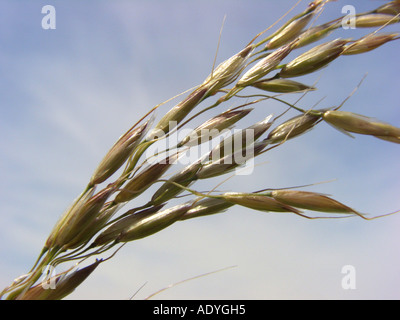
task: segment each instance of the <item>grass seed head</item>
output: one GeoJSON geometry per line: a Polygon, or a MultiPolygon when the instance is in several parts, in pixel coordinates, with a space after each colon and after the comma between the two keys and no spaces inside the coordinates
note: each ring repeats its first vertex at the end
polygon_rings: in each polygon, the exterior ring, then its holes
{"type": "Polygon", "coordinates": [[[48,279],[49,283],[54,283],[55,288],[45,288],[42,283],[32,287],[21,297],[18,298],[21,300],[60,300],[72,293],[82,282],[86,280],[102,261],[103,260],[97,260],[97,261],[86,267],[79,269],[67,275],[61,274],[48,279]]]}
{"type": "Polygon", "coordinates": [[[168,111],[161,119],[150,134],[150,137],[157,137],[159,138],[168,133],[172,129],[171,124],[178,124],[205,98],[209,89],[203,86],[201,86],[194,90],[188,97],[168,111]]]}
{"type": "Polygon", "coordinates": [[[115,198],[115,203],[120,203],[129,201],[135,198],[141,194],[146,190],[154,183],[174,164],[177,159],[178,154],[173,154],[175,155],[169,156],[160,162],[150,165],[132,178],[131,178],[117,195],[115,198]]]}
{"type": "Polygon", "coordinates": [[[141,139],[145,134],[149,125],[149,121],[137,128],[133,128],[120,137],[118,140],[108,152],[97,167],[90,180],[90,185],[100,184],[106,180],[120,168],[134,151],[136,146],[140,143],[141,139]]]}
{"type": "Polygon", "coordinates": [[[272,115],[270,115],[262,120],[244,129],[234,133],[224,139],[212,149],[209,155],[209,160],[216,160],[220,159],[225,156],[233,154],[236,150],[238,146],[247,147],[251,144],[258,139],[269,129],[272,124],[272,115]]]}
{"type": "Polygon", "coordinates": [[[139,212],[135,209],[129,210],[123,214],[124,217],[118,220],[112,224],[107,228],[100,233],[92,243],[92,247],[95,247],[107,244],[115,241],[122,233],[125,230],[133,224],[137,223],[141,219],[149,216],[157,212],[162,209],[163,205],[154,206],[140,211],[139,212]]]}
{"type": "Polygon", "coordinates": [[[393,16],[392,14],[374,13],[370,14],[363,15],[356,17],[355,24],[357,28],[362,28],[379,27],[383,26],[387,24],[392,24],[400,22],[400,17],[393,16]]]}
{"type": "Polygon", "coordinates": [[[295,20],[290,23],[277,33],[266,45],[266,49],[275,49],[290,42],[300,35],[302,31],[308,24],[313,17],[315,12],[310,12],[295,20]]]}
{"type": "MultiPolygon", "coordinates": [[[[161,186],[153,195],[150,202],[154,205],[158,205],[164,203],[179,194],[183,192],[184,190],[178,186],[172,183],[164,182],[161,186]]],[[[198,161],[188,166],[181,171],[170,178],[169,181],[172,181],[181,185],[187,187],[197,179],[196,175],[202,165],[202,161],[198,161]]]]}
{"type": "Polygon", "coordinates": [[[322,212],[333,213],[354,213],[354,210],[347,206],[325,195],[319,193],[302,191],[290,190],[277,190],[272,192],[272,197],[277,200],[288,205],[303,209],[322,212]]]}
{"type": "Polygon", "coordinates": [[[224,157],[214,162],[211,162],[202,166],[196,176],[197,179],[206,179],[215,177],[231,172],[240,166],[241,164],[235,162],[234,156],[232,154],[224,157]]]}
{"type": "Polygon", "coordinates": [[[308,90],[315,90],[315,88],[307,85],[302,84],[302,83],[287,79],[274,79],[270,80],[267,80],[259,81],[251,85],[259,89],[271,92],[280,93],[290,93],[303,91],[308,90]]]}
{"type": "Polygon", "coordinates": [[[376,13],[385,14],[396,15],[400,13],[400,2],[398,1],[392,1],[390,2],[385,4],[381,6],[375,10],[376,13]]]}
{"type": "Polygon", "coordinates": [[[167,209],[143,216],[137,216],[137,219],[133,219],[132,223],[124,229],[122,230],[121,234],[117,237],[116,241],[121,242],[127,242],[143,238],[151,235],[158,232],[167,227],[168,227],[180,219],[182,215],[186,213],[190,207],[190,204],[181,204],[168,209],[167,209]]]}
{"type": "Polygon", "coordinates": [[[337,110],[330,110],[323,113],[323,120],[342,131],[346,132],[350,132],[360,134],[376,136],[378,138],[394,142],[399,143],[400,137],[400,128],[391,125],[383,122],[378,121],[372,118],[350,112],[337,110]]]}
{"type": "Polygon", "coordinates": [[[359,54],[367,52],[375,49],[379,47],[388,42],[393,40],[399,36],[399,34],[373,34],[354,42],[354,43],[347,46],[346,47],[342,54],[345,55],[359,54]]]}
{"type": "Polygon", "coordinates": [[[180,142],[179,147],[186,145],[194,146],[212,139],[217,135],[221,134],[223,130],[231,128],[234,124],[250,113],[254,109],[244,109],[242,110],[227,111],[218,115],[207,121],[195,129],[191,134],[186,137],[180,142]]]}
{"type": "Polygon", "coordinates": [[[93,195],[95,191],[95,188],[90,188],[83,194],[79,198],[75,200],[71,206],[65,211],[61,217],[54,226],[52,231],[48,237],[45,243],[45,247],[48,249],[53,248],[56,240],[61,231],[65,229],[69,221],[80,212],[82,211],[84,206],[93,195]]]}
{"type": "Polygon", "coordinates": [[[239,80],[237,83],[237,87],[244,87],[252,84],[272,71],[276,68],[287,55],[291,52],[294,47],[294,42],[293,42],[278,49],[277,49],[262,59],[245,73],[239,80]]]}
{"type": "Polygon", "coordinates": [[[95,236],[105,225],[114,215],[119,209],[120,205],[109,205],[113,203],[110,201],[104,205],[102,209],[99,213],[87,226],[83,227],[77,235],[70,241],[65,246],[66,249],[74,249],[87,242],[95,236]]]}
{"type": "Polygon", "coordinates": [[[272,130],[266,138],[269,142],[273,144],[282,142],[286,139],[288,140],[300,135],[301,135],[310,130],[317,124],[321,117],[317,115],[308,113],[296,116],[286,121],[272,130]]]}
{"type": "Polygon", "coordinates": [[[207,77],[203,84],[205,86],[209,89],[208,94],[211,95],[215,94],[218,90],[230,84],[238,77],[240,73],[243,69],[246,61],[251,54],[254,50],[255,46],[250,44],[240,52],[218,65],[216,69],[207,77]]]}
{"type": "Polygon", "coordinates": [[[181,216],[180,220],[185,220],[198,217],[211,215],[221,213],[225,211],[229,208],[233,206],[234,204],[223,199],[215,198],[204,198],[204,199],[197,201],[194,206],[189,209],[185,214],[181,216]]]}
{"type": "Polygon", "coordinates": [[[308,24],[312,18],[317,12],[324,4],[325,0],[316,0],[309,3],[309,4],[305,11],[302,12],[293,17],[289,20],[280,28],[276,32],[272,34],[271,39],[265,46],[266,49],[273,49],[281,46],[295,39],[303,30],[308,24]]]}
{"type": "Polygon", "coordinates": [[[283,78],[288,78],[293,77],[300,76],[311,73],[320,69],[326,66],[331,62],[340,56],[344,49],[345,44],[347,44],[350,40],[340,39],[336,39],[323,44],[317,46],[302,54],[293,60],[283,67],[279,74],[283,78]]]}
{"type": "Polygon", "coordinates": [[[337,28],[337,25],[333,24],[323,24],[325,25],[321,25],[310,28],[305,31],[299,35],[298,40],[296,47],[297,48],[303,47],[309,44],[313,43],[326,37],[332,33],[335,28],[337,28]]]}
{"type": "Polygon", "coordinates": [[[260,211],[273,212],[285,212],[302,213],[297,209],[284,203],[280,202],[273,198],[265,195],[258,194],[236,193],[224,193],[222,195],[223,199],[229,202],[242,206],[256,210],[260,211]]]}
{"type": "Polygon", "coordinates": [[[90,276],[102,261],[103,260],[97,260],[93,263],[85,267],[77,270],[67,276],[62,278],[57,284],[55,290],[49,290],[53,292],[51,292],[47,299],[52,300],[60,300],[67,296],[71,293],[83,282],[90,276]]]}
{"type": "MultiPolygon", "coordinates": [[[[229,173],[236,169],[241,167],[246,164],[246,162],[252,159],[258,155],[269,143],[268,141],[262,141],[254,143],[254,144],[235,151],[234,153],[227,155],[214,161],[212,161],[202,166],[196,175],[197,179],[206,179],[215,177],[229,173]]],[[[214,156],[213,155],[211,150],[210,157],[214,156]]]]}
{"type": "MultiPolygon", "coordinates": [[[[75,210],[71,212],[64,224],[61,228],[55,239],[55,246],[61,247],[68,248],[70,244],[75,243],[77,236],[81,234],[81,230],[85,228],[93,222],[99,214],[105,203],[109,198],[112,194],[115,191],[113,187],[107,187],[92,197],[85,203],[79,207],[75,210]]],[[[88,240],[86,235],[84,233],[82,241],[88,240]]]]}

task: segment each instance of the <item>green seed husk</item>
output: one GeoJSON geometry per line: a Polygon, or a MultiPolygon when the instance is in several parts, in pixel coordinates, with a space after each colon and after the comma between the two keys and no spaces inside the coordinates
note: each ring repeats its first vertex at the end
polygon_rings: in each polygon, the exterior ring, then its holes
{"type": "Polygon", "coordinates": [[[256,141],[269,129],[272,124],[272,115],[270,115],[262,120],[244,129],[234,133],[224,139],[212,149],[207,160],[214,161],[233,154],[239,148],[244,148],[249,146],[256,141]]]}
{"type": "Polygon", "coordinates": [[[114,201],[116,203],[121,203],[129,201],[135,198],[141,194],[146,190],[162,176],[170,167],[177,159],[177,154],[168,157],[161,162],[150,165],[132,178],[127,183],[117,195],[114,201]]]}
{"type": "Polygon", "coordinates": [[[396,15],[400,13],[400,2],[397,0],[396,1],[392,1],[381,6],[375,10],[374,11],[375,13],[386,14],[396,15]]]}
{"type": "Polygon", "coordinates": [[[307,85],[302,84],[302,83],[287,79],[274,79],[270,80],[267,80],[259,81],[251,85],[259,89],[271,92],[280,93],[288,93],[299,92],[307,90],[315,90],[315,88],[307,85]]]}
{"type": "Polygon", "coordinates": [[[344,49],[344,46],[350,41],[343,39],[336,39],[323,44],[317,46],[302,54],[290,62],[282,68],[279,74],[280,78],[288,78],[300,76],[308,74],[316,71],[326,66],[331,62],[340,56],[344,49]]]}
{"type": "Polygon", "coordinates": [[[320,120],[321,116],[311,113],[305,113],[307,114],[302,114],[294,117],[286,121],[271,131],[267,137],[266,140],[273,144],[279,143],[285,140],[288,140],[305,133],[312,129],[320,120]]]}
{"type": "Polygon", "coordinates": [[[72,293],[81,283],[87,279],[90,275],[98,266],[103,260],[97,260],[97,261],[88,266],[77,270],[70,274],[66,275],[61,274],[49,279],[50,283],[55,283],[55,288],[49,288],[45,289],[42,283],[32,287],[20,297],[17,299],[22,300],[60,300],[72,293]]]}
{"type": "Polygon", "coordinates": [[[217,135],[219,135],[223,130],[231,128],[234,124],[250,113],[254,109],[244,109],[242,110],[227,111],[218,115],[207,121],[195,129],[194,129],[193,133],[187,136],[179,143],[178,148],[186,145],[194,146],[212,139],[217,135]]]}
{"type": "MultiPolygon", "coordinates": [[[[160,188],[154,193],[151,199],[152,205],[158,205],[166,202],[173,198],[185,190],[172,183],[168,182],[164,182],[160,188]]],[[[202,165],[202,161],[198,161],[184,168],[183,170],[176,174],[168,180],[179,184],[188,187],[192,183],[198,179],[196,175],[202,165]]]]}
{"type": "Polygon", "coordinates": [[[312,43],[313,43],[326,37],[332,33],[337,27],[338,29],[339,24],[323,24],[325,25],[321,25],[310,28],[305,31],[301,34],[299,35],[298,40],[296,47],[296,48],[300,48],[312,43]]]}
{"type": "Polygon", "coordinates": [[[113,205],[113,202],[109,202],[104,205],[102,209],[96,217],[85,227],[81,228],[81,230],[68,244],[63,247],[69,249],[74,249],[86,243],[96,235],[106,224],[114,215],[120,208],[120,205],[113,205]]]}
{"type": "Polygon", "coordinates": [[[292,212],[298,214],[302,213],[299,210],[289,205],[282,203],[271,197],[264,195],[259,194],[237,193],[225,193],[221,195],[223,199],[229,202],[255,210],[261,211],[272,212],[292,212]]]}
{"type": "Polygon", "coordinates": [[[254,50],[255,46],[250,44],[240,52],[218,65],[216,69],[207,77],[203,84],[209,88],[208,94],[212,95],[216,93],[220,89],[230,84],[238,77],[244,66],[248,58],[254,50]]]}
{"type": "Polygon", "coordinates": [[[286,26],[281,30],[267,43],[266,48],[270,50],[275,49],[279,47],[288,43],[293,40],[302,33],[303,30],[308,24],[314,16],[314,12],[311,12],[293,21],[286,26]]]}
{"type": "Polygon", "coordinates": [[[355,212],[354,210],[347,206],[323,194],[313,192],[290,190],[279,190],[271,192],[271,195],[273,198],[281,202],[294,207],[308,210],[315,211],[331,213],[344,213],[351,214],[355,212]]]}
{"type": "Polygon", "coordinates": [[[182,215],[186,213],[190,206],[189,204],[182,204],[174,207],[143,216],[137,216],[135,220],[133,217],[129,226],[123,230],[116,240],[118,242],[127,242],[143,238],[151,235],[171,225],[175,222],[179,220],[182,215]]]}
{"type": "Polygon", "coordinates": [[[323,113],[322,117],[324,121],[343,132],[348,133],[354,133],[374,136],[381,139],[397,143],[400,143],[400,128],[391,125],[368,117],[350,112],[337,110],[330,110],[323,113]]]}
{"type": "MultiPolygon", "coordinates": [[[[227,155],[214,161],[208,163],[202,166],[196,175],[197,179],[206,179],[215,177],[232,172],[234,170],[242,166],[248,161],[259,155],[262,151],[269,143],[268,141],[261,141],[255,143],[255,144],[244,148],[227,155]]],[[[212,150],[209,157],[213,157],[211,156],[212,150]]]]}
{"type": "Polygon", "coordinates": [[[295,42],[293,42],[278,49],[277,49],[262,59],[243,75],[239,80],[236,85],[236,87],[245,87],[252,84],[261,78],[265,76],[276,68],[281,62],[292,50],[295,46],[295,42]]]}
{"type": "Polygon", "coordinates": [[[116,241],[119,236],[128,228],[133,224],[140,222],[140,220],[150,216],[156,213],[163,208],[163,205],[158,205],[142,210],[138,212],[134,209],[129,210],[123,214],[123,217],[112,224],[98,235],[91,245],[91,247],[95,247],[100,246],[116,241]]]}
{"type": "Polygon", "coordinates": [[[356,17],[355,23],[356,27],[361,28],[379,27],[388,24],[392,24],[400,22],[400,17],[393,16],[392,14],[374,13],[370,14],[363,15],[356,17]]]}
{"type": "Polygon", "coordinates": [[[207,93],[209,89],[203,86],[201,86],[194,90],[188,97],[168,111],[161,119],[150,134],[151,137],[155,137],[159,138],[163,136],[169,132],[173,129],[173,125],[179,124],[200,102],[206,98],[207,93]]]}
{"type": "Polygon", "coordinates": [[[386,43],[395,39],[400,35],[398,34],[374,34],[363,38],[347,46],[346,47],[342,54],[347,55],[359,54],[371,51],[385,44],[386,43]]]}
{"type": "Polygon", "coordinates": [[[81,230],[85,228],[91,224],[96,218],[103,207],[105,203],[113,193],[115,191],[113,187],[107,187],[92,197],[85,203],[77,208],[77,210],[71,211],[64,223],[61,227],[54,240],[54,246],[66,249],[76,241],[76,237],[80,234],[81,230]]]}
{"type": "Polygon", "coordinates": [[[95,185],[103,182],[109,178],[113,174],[122,166],[134,151],[137,146],[145,134],[150,124],[150,120],[144,124],[137,128],[133,128],[120,137],[117,141],[102,160],[96,169],[92,176],[90,180],[90,185],[95,185]]]}
{"type": "Polygon", "coordinates": [[[229,208],[233,206],[234,204],[223,199],[217,198],[206,198],[199,200],[185,213],[181,216],[180,220],[185,220],[205,216],[221,213],[225,211],[229,208]]]}

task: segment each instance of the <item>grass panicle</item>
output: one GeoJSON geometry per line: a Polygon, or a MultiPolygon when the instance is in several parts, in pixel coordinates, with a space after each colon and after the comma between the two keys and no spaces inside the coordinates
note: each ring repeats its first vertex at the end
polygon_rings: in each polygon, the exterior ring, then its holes
{"type": "MultiPolygon", "coordinates": [[[[234,206],[265,212],[285,212],[308,218],[307,211],[323,212],[342,217],[358,216],[370,220],[350,207],[324,194],[292,189],[266,189],[257,192],[227,191],[216,191],[221,184],[234,177],[238,170],[250,163],[255,167],[254,161],[272,150],[278,150],[289,141],[314,130],[322,120],[348,135],[357,134],[368,135],[390,142],[400,144],[400,128],[350,111],[345,111],[329,106],[316,110],[309,106],[301,108],[290,102],[285,97],[292,94],[312,95],[318,88],[292,79],[305,75],[309,75],[331,65],[342,55],[352,56],[383,48],[399,39],[398,33],[380,33],[382,29],[399,22],[400,4],[398,0],[388,2],[371,11],[356,14],[356,26],[366,34],[357,40],[337,36],[324,40],[340,29],[343,17],[317,24],[329,6],[330,0],[314,0],[300,13],[290,18],[269,35],[270,29],[285,19],[289,12],[271,26],[257,34],[238,52],[218,65],[203,82],[184,92],[185,97],[176,103],[156,122],[155,112],[163,103],[154,107],[117,140],[94,170],[82,192],[64,213],[51,231],[34,265],[26,275],[19,277],[1,292],[0,297],[5,299],[48,300],[65,298],[93,273],[100,263],[110,259],[127,243],[150,236],[176,223],[229,211],[234,206]],[[49,279],[55,283],[56,289],[49,290],[40,279],[44,274],[44,266],[56,266],[73,262],[73,267],[49,279]],[[174,134],[174,128],[178,133],[188,128],[192,133],[154,154],[149,148],[165,141],[174,134]],[[216,143],[181,168],[175,164],[205,142],[216,143]],[[265,113],[258,122],[242,127],[239,122],[259,106],[265,113]],[[218,177],[223,181],[202,192],[195,191],[195,183],[218,177]],[[287,109],[275,118],[267,109],[271,100],[287,109]],[[83,262],[110,252],[114,252],[106,259],[101,258],[85,267],[80,267],[83,262]],[[190,121],[214,112],[193,129],[190,121]],[[280,118],[288,111],[297,113],[286,121],[280,118]],[[222,113],[217,107],[231,103],[222,113]],[[297,49],[308,46],[302,54],[297,49]],[[239,130],[232,132],[234,126],[240,126],[239,130]],[[269,97],[266,91],[277,94],[269,97]],[[223,137],[224,130],[231,134],[223,137]]],[[[179,94],[167,101],[178,99],[179,94]]]]}

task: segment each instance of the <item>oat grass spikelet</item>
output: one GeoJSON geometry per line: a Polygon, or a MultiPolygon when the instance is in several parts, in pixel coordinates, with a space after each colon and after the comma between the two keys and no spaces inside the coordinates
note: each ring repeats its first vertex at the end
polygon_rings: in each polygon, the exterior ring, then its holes
{"type": "Polygon", "coordinates": [[[328,123],[339,130],[348,134],[350,133],[354,133],[373,136],[377,138],[389,141],[396,143],[400,143],[400,128],[391,125],[383,122],[378,121],[372,118],[350,112],[337,110],[331,110],[323,113],[323,119],[328,123]]]}

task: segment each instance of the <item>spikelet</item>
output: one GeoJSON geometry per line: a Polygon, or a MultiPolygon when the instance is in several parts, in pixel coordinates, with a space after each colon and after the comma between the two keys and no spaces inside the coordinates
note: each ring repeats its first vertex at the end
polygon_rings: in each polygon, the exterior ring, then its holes
{"type": "Polygon", "coordinates": [[[90,188],[83,193],[80,197],[76,199],[70,207],[65,211],[61,217],[57,222],[53,228],[45,243],[45,248],[49,249],[53,247],[58,234],[60,233],[61,229],[66,227],[67,223],[71,218],[74,214],[75,216],[77,212],[82,211],[83,207],[93,195],[95,191],[95,188],[90,188]]]}
{"type": "Polygon", "coordinates": [[[136,175],[130,180],[126,184],[122,189],[117,195],[114,200],[115,203],[120,203],[129,201],[137,197],[147,189],[161,177],[170,167],[177,160],[178,152],[157,163],[149,165],[149,166],[136,175]]]}
{"type": "Polygon", "coordinates": [[[400,136],[395,137],[387,136],[382,136],[376,135],[373,137],[375,137],[379,139],[395,143],[400,144],[400,136]]]}
{"type": "Polygon", "coordinates": [[[376,13],[385,14],[396,15],[400,13],[400,3],[398,0],[396,1],[392,1],[381,6],[375,10],[373,11],[376,13]]]}
{"type": "Polygon", "coordinates": [[[190,208],[190,204],[181,204],[168,209],[158,210],[163,206],[158,206],[143,210],[143,211],[128,215],[120,220],[111,225],[100,234],[97,237],[92,244],[92,247],[101,246],[113,242],[127,242],[146,237],[154,233],[158,232],[174,223],[190,208]]]}
{"type": "MultiPolygon", "coordinates": [[[[261,141],[255,143],[255,144],[236,151],[221,158],[211,162],[203,165],[200,169],[196,175],[197,179],[206,179],[216,177],[231,172],[236,169],[246,164],[246,162],[252,159],[261,153],[269,143],[268,141],[261,141]]],[[[214,151],[211,151],[210,155],[211,157],[211,153],[214,151]]]]}
{"type": "Polygon", "coordinates": [[[133,224],[137,223],[141,220],[151,216],[156,213],[161,209],[162,209],[163,205],[154,206],[140,211],[139,212],[135,209],[131,209],[124,213],[122,218],[112,224],[98,235],[91,245],[91,247],[95,247],[107,244],[116,241],[118,237],[122,234],[122,232],[128,228],[133,224]]]}
{"type": "Polygon", "coordinates": [[[345,55],[359,54],[367,52],[375,49],[383,45],[388,42],[393,40],[397,38],[399,34],[372,34],[357,41],[350,45],[346,46],[346,47],[342,54],[345,55]]]}
{"type": "Polygon", "coordinates": [[[225,138],[211,150],[208,159],[214,161],[233,154],[237,151],[247,147],[254,143],[258,139],[269,129],[272,124],[272,115],[269,115],[264,119],[244,129],[234,133],[231,135],[225,138]]]}
{"type": "Polygon", "coordinates": [[[231,128],[231,126],[250,113],[254,109],[245,109],[241,110],[237,110],[231,111],[229,110],[216,116],[194,129],[192,133],[184,138],[177,146],[180,147],[187,145],[194,146],[212,139],[213,138],[221,133],[223,130],[231,128]]]}
{"type": "Polygon", "coordinates": [[[186,204],[181,204],[174,207],[160,211],[145,217],[140,217],[135,221],[120,234],[116,240],[116,241],[121,242],[127,242],[143,238],[151,235],[162,230],[167,227],[178,221],[183,214],[185,214],[190,207],[190,205],[186,204]]]}
{"type": "Polygon", "coordinates": [[[337,110],[330,110],[325,112],[324,112],[322,117],[324,121],[341,131],[348,134],[349,132],[354,133],[374,136],[381,139],[396,143],[400,143],[400,128],[391,125],[383,122],[378,121],[372,118],[350,112],[337,110]]]}
{"type": "Polygon", "coordinates": [[[300,48],[312,43],[313,43],[326,37],[332,33],[338,26],[340,24],[326,24],[317,26],[308,29],[299,35],[297,45],[296,43],[296,48],[300,48]]]}
{"type": "Polygon", "coordinates": [[[308,113],[296,116],[286,121],[271,131],[267,137],[266,140],[273,144],[282,142],[286,139],[288,140],[305,133],[312,129],[320,120],[322,118],[318,115],[313,113],[308,113]]]}
{"type": "Polygon", "coordinates": [[[243,69],[248,58],[254,50],[255,46],[250,44],[240,52],[218,65],[216,69],[207,77],[203,84],[203,85],[207,87],[209,91],[208,94],[212,95],[216,93],[219,89],[226,86],[230,84],[238,77],[240,73],[243,69]]]}
{"type": "Polygon", "coordinates": [[[102,209],[99,213],[87,226],[83,226],[78,234],[70,241],[63,247],[66,249],[74,249],[78,247],[87,242],[95,236],[106,224],[120,208],[120,205],[114,205],[112,200],[104,205],[102,209]]]}
{"type": "Polygon", "coordinates": [[[299,210],[289,205],[282,203],[271,197],[264,195],[260,194],[242,193],[231,192],[222,194],[221,197],[225,200],[232,203],[252,209],[260,211],[273,212],[292,212],[298,214],[302,213],[299,210]]]}
{"type": "Polygon", "coordinates": [[[287,79],[274,79],[270,80],[265,80],[259,81],[251,85],[259,89],[271,92],[280,93],[290,93],[303,91],[308,90],[315,90],[315,88],[307,85],[302,84],[302,83],[287,79]]]}
{"type": "Polygon", "coordinates": [[[236,85],[238,87],[244,87],[252,84],[272,71],[278,66],[281,62],[292,50],[295,46],[295,42],[293,42],[280,48],[274,51],[267,56],[262,59],[245,73],[238,81],[236,85]]]}
{"type": "Polygon", "coordinates": [[[397,17],[390,14],[374,13],[370,14],[363,15],[356,17],[355,24],[356,27],[361,28],[378,27],[383,26],[387,24],[392,24],[400,22],[400,17],[397,17]]]}
{"type": "Polygon", "coordinates": [[[42,283],[32,287],[28,290],[20,297],[17,298],[20,300],[60,300],[73,292],[82,282],[86,280],[89,276],[97,267],[103,260],[98,260],[90,265],[72,272],[72,273],[67,275],[61,274],[47,280],[51,283],[54,283],[55,288],[45,288],[42,283]]]}
{"type": "Polygon", "coordinates": [[[154,128],[150,134],[151,138],[157,137],[159,138],[163,136],[173,129],[173,126],[180,123],[201,101],[205,99],[208,91],[207,87],[200,86],[200,87],[196,89],[185,99],[176,105],[165,114],[154,128]]]}
{"type": "Polygon", "coordinates": [[[196,175],[202,165],[202,161],[200,160],[188,166],[170,178],[168,181],[163,183],[161,187],[154,193],[151,199],[151,205],[158,205],[167,201],[184,191],[183,189],[176,185],[172,183],[168,182],[171,181],[179,184],[183,186],[188,187],[192,183],[198,179],[196,175]]]}
{"type": "Polygon", "coordinates": [[[75,242],[77,236],[80,234],[81,230],[85,228],[95,220],[105,203],[109,198],[115,190],[112,186],[104,189],[92,197],[86,202],[76,208],[76,210],[71,211],[68,216],[64,223],[59,230],[54,240],[54,246],[66,249],[70,244],[75,242]]]}
{"type": "Polygon", "coordinates": [[[180,220],[185,220],[193,218],[198,218],[198,217],[211,215],[224,212],[229,208],[233,206],[234,204],[223,199],[217,198],[205,198],[200,200],[196,200],[194,205],[185,213],[180,217],[180,220]]]}
{"type": "Polygon", "coordinates": [[[129,157],[135,149],[136,146],[140,143],[141,139],[145,134],[152,121],[151,119],[144,124],[137,128],[133,128],[120,137],[117,141],[102,160],[94,172],[90,180],[90,185],[93,185],[101,183],[105,181],[121,167],[129,157]]]}
{"type": "Polygon", "coordinates": [[[285,23],[282,27],[272,34],[271,39],[266,45],[266,49],[273,49],[288,43],[298,37],[298,36],[308,24],[315,14],[319,8],[324,5],[325,0],[315,0],[310,3],[306,9],[306,10],[298,14],[285,23]]]}
{"type": "Polygon", "coordinates": [[[323,194],[312,192],[292,190],[276,190],[271,193],[271,196],[278,201],[294,207],[308,210],[315,211],[331,213],[344,213],[351,214],[356,212],[353,209],[323,194]]]}
{"type": "Polygon", "coordinates": [[[283,78],[287,78],[305,75],[318,70],[326,66],[331,62],[341,55],[344,49],[345,44],[347,44],[350,40],[340,39],[336,39],[317,46],[302,54],[298,57],[293,60],[283,67],[279,74],[279,76],[283,78]]]}
{"type": "Polygon", "coordinates": [[[288,43],[293,40],[302,33],[303,30],[308,24],[313,17],[315,12],[311,12],[306,14],[291,22],[278,32],[266,45],[266,49],[275,49],[279,47],[288,43]]]}

